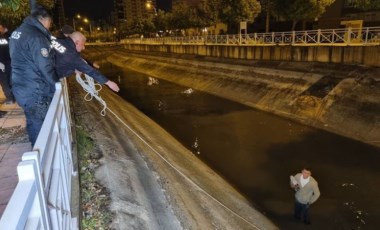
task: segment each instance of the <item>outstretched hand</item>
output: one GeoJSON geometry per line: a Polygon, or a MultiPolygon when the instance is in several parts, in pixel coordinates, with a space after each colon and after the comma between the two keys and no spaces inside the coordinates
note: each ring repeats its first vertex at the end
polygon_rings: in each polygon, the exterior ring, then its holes
{"type": "Polygon", "coordinates": [[[92,65],[94,68],[99,69],[100,67],[100,66],[97,62],[93,62],[92,65]]]}
{"type": "Polygon", "coordinates": [[[120,88],[119,87],[115,82],[108,80],[105,84],[112,90],[116,92],[119,92],[120,88]]]}

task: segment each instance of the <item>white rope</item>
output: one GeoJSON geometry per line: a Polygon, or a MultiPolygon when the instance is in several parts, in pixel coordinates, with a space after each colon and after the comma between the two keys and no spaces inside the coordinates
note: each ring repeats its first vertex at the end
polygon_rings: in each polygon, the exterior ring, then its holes
{"type": "Polygon", "coordinates": [[[76,79],[77,81],[82,87],[87,94],[85,95],[84,100],[89,101],[90,101],[94,98],[96,98],[103,106],[103,108],[100,113],[103,116],[107,115],[106,114],[107,105],[105,101],[99,96],[99,91],[101,91],[102,87],[100,84],[94,82],[93,78],[85,74],[84,73],[85,79],[85,81],[81,76],[81,74],[77,73],[76,75],[76,79]]]}
{"type": "Polygon", "coordinates": [[[171,163],[161,154],[154,148],[150,144],[128,125],[117,115],[113,111],[107,107],[106,103],[97,93],[102,89],[100,84],[96,84],[95,85],[92,78],[86,75],[85,74],[86,80],[83,80],[80,74],[76,74],[76,78],[78,82],[83,88],[87,93],[85,97],[85,101],[90,101],[94,96],[104,107],[100,114],[104,117],[106,108],[111,113],[128,129],[139,139],[147,146],[165,162],[181,176],[187,180],[191,184],[200,191],[220,205],[237,217],[239,218],[254,228],[260,230],[260,228],[231,209],[210,194],[202,188],[187,176],[183,173],[171,163]],[[91,95],[90,99],[87,99],[88,95],[91,95]],[[98,85],[100,86],[97,91],[96,87],[98,85]]]}
{"type": "Polygon", "coordinates": [[[154,148],[137,133],[118,116],[111,110],[112,109],[106,108],[125,126],[147,146],[155,153],[166,163],[172,168],[180,175],[184,178],[191,184],[210,198],[230,212],[234,215],[241,219],[248,224],[256,229],[260,230],[260,228],[243,217],[228,207],[210,194],[202,188],[187,176],[183,173],[171,163],[154,148]]]}

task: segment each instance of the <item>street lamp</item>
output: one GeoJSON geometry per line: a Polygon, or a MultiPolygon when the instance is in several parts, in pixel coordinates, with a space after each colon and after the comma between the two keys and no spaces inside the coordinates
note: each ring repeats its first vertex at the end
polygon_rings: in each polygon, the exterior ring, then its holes
{"type": "Polygon", "coordinates": [[[74,32],[76,29],[76,27],[75,18],[80,19],[81,19],[81,15],[79,14],[78,14],[74,16],[72,20],[73,22],[73,26],[74,32]]]}
{"type": "Polygon", "coordinates": [[[146,7],[149,11],[150,10],[153,8],[155,16],[156,14],[157,16],[157,11],[155,7],[155,5],[154,7],[151,0],[148,0],[146,3],[146,7]]]}
{"type": "Polygon", "coordinates": [[[91,21],[89,19],[85,18],[84,17],[83,22],[90,24],[89,25],[89,27],[90,37],[92,32],[92,28],[91,21]]]}

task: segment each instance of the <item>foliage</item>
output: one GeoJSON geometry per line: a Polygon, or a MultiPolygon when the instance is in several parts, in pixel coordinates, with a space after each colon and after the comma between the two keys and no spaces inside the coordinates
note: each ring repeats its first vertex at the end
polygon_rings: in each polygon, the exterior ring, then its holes
{"type": "Polygon", "coordinates": [[[353,6],[356,8],[364,10],[375,10],[380,9],[380,0],[356,0],[352,2],[353,6]]]}
{"type": "Polygon", "coordinates": [[[153,22],[156,30],[161,31],[167,31],[165,30],[169,29],[168,16],[164,11],[160,10],[158,10],[157,15],[153,18],[153,22]]]}
{"type": "Polygon", "coordinates": [[[220,21],[229,25],[236,24],[242,21],[253,22],[255,18],[256,18],[261,11],[261,6],[259,1],[253,0],[219,0],[219,15],[220,21]]]}
{"type": "Polygon", "coordinates": [[[297,22],[303,20],[312,20],[321,16],[325,12],[326,8],[332,4],[336,0],[274,0],[275,11],[276,15],[277,15],[283,19],[293,21],[292,31],[294,30],[297,22]]]}
{"type": "Polygon", "coordinates": [[[194,12],[193,13],[193,8],[192,8],[184,2],[180,2],[174,6],[172,11],[173,12],[169,13],[169,24],[170,24],[172,28],[179,29],[185,29],[190,27],[190,19],[194,12]]]}
{"type": "Polygon", "coordinates": [[[262,0],[260,1],[261,5],[262,11],[266,13],[266,32],[269,32],[270,16],[273,15],[273,10],[275,7],[275,1],[273,0],[262,0]]]}
{"type": "Polygon", "coordinates": [[[137,20],[129,21],[123,28],[126,34],[145,34],[152,32],[171,30],[177,31],[190,28],[202,28],[214,25],[219,22],[223,22],[229,24],[237,24],[241,21],[253,22],[261,10],[261,6],[259,0],[204,0],[195,5],[189,6],[186,2],[182,1],[174,5],[172,11],[167,13],[163,11],[159,10],[155,16],[137,20]]]}
{"type": "Polygon", "coordinates": [[[6,7],[12,9],[14,11],[16,11],[20,6],[20,0],[3,0],[1,1],[0,2],[0,7],[6,7]]]}
{"type": "Polygon", "coordinates": [[[83,214],[81,223],[82,225],[81,229],[89,230],[96,229],[109,229],[109,225],[112,220],[112,214],[107,209],[109,202],[108,194],[106,190],[96,182],[94,171],[98,164],[97,160],[92,159],[91,153],[94,151],[94,143],[87,132],[80,128],[76,128],[76,138],[78,145],[79,164],[80,172],[81,202],[83,214]]]}
{"type": "Polygon", "coordinates": [[[199,4],[194,7],[190,8],[189,15],[189,26],[188,28],[192,27],[195,28],[203,28],[210,25],[210,18],[208,17],[208,13],[204,7],[203,8],[203,4],[199,4]]]}
{"type": "MultiPolygon", "coordinates": [[[[30,11],[30,0],[0,0],[0,10],[1,12],[0,17],[0,21],[3,21],[11,25],[13,25],[20,24],[21,20],[28,15],[29,15],[30,11]]],[[[54,7],[55,0],[36,0],[36,4],[37,3],[46,7],[50,9],[54,7]]]]}
{"type": "Polygon", "coordinates": [[[125,33],[126,35],[139,34],[146,35],[148,34],[156,31],[156,28],[153,20],[153,16],[151,16],[141,19],[136,19],[129,22],[120,29],[126,32],[125,33]]]}
{"type": "Polygon", "coordinates": [[[219,10],[220,0],[204,0],[200,6],[199,4],[199,12],[202,14],[201,17],[202,18],[206,21],[208,25],[213,25],[220,21],[219,18],[219,10]]]}
{"type": "Polygon", "coordinates": [[[198,4],[194,6],[190,6],[185,2],[180,2],[174,6],[172,12],[167,14],[167,20],[169,29],[176,29],[199,28],[203,28],[212,25],[216,24],[218,20],[218,14],[216,4],[219,0],[206,0],[208,1],[203,1],[198,4]]]}

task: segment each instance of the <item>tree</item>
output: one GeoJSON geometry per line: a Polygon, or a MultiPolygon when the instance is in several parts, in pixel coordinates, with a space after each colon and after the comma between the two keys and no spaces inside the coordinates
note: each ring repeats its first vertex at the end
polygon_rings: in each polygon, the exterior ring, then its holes
{"type": "Polygon", "coordinates": [[[294,30],[297,23],[302,20],[306,21],[307,20],[313,20],[321,16],[325,12],[326,8],[332,4],[336,0],[272,0],[276,3],[274,4],[275,10],[276,15],[286,20],[293,21],[291,30],[294,30]]]}
{"type": "Polygon", "coordinates": [[[255,0],[220,0],[219,9],[219,17],[222,22],[227,24],[228,25],[235,25],[241,22],[242,21],[253,22],[254,20],[258,15],[261,11],[261,6],[259,1],[255,0]]]}
{"type": "Polygon", "coordinates": [[[192,11],[189,12],[191,16],[190,20],[190,24],[195,28],[202,28],[216,24],[215,23],[213,13],[209,11],[205,1],[203,1],[195,6],[195,7],[190,10],[192,11]]]}
{"type": "Polygon", "coordinates": [[[164,12],[166,11],[158,10],[157,14],[153,19],[153,20],[155,27],[158,31],[167,31],[165,30],[169,29],[168,27],[168,15],[164,12]]]}
{"type": "Polygon", "coordinates": [[[193,16],[193,9],[188,6],[185,2],[180,2],[174,6],[171,13],[168,13],[168,19],[171,29],[177,29],[181,30],[184,29],[189,28],[192,26],[190,21],[192,16],[193,16]]]}
{"type": "Polygon", "coordinates": [[[265,12],[266,16],[266,33],[270,32],[269,31],[270,20],[270,16],[273,14],[273,10],[275,7],[275,1],[273,0],[261,0],[260,3],[261,3],[262,11],[265,12]]]}
{"type": "Polygon", "coordinates": [[[155,26],[153,22],[153,18],[151,17],[146,17],[148,18],[139,19],[135,19],[128,22],[122,29],[125,33],[130,35],[134,34],[134,35],[138,34],[139,35],[144,35],[145,37],[149,37],[150,33],[156,32],[155,26]]]}
{"type": "MultiPolygon", "coordinates": [[[[23,18],[30,14],[30,2],[32,1],[26,0],[0,0],[0,20],[8,22],[8,24],[19,24],[23,18]]],[[[40,0],[35,2],[42,5],[50,9],[53,8],[55,1],[56,0],[40,0]]]]}
{"type": "Polygon", "coordinates": [[[214,25],[220,21],[219,16],[220,0],[204,0],[198,6],[199,17],[203,19],[203,20],[207,26],[214,25]]]}

